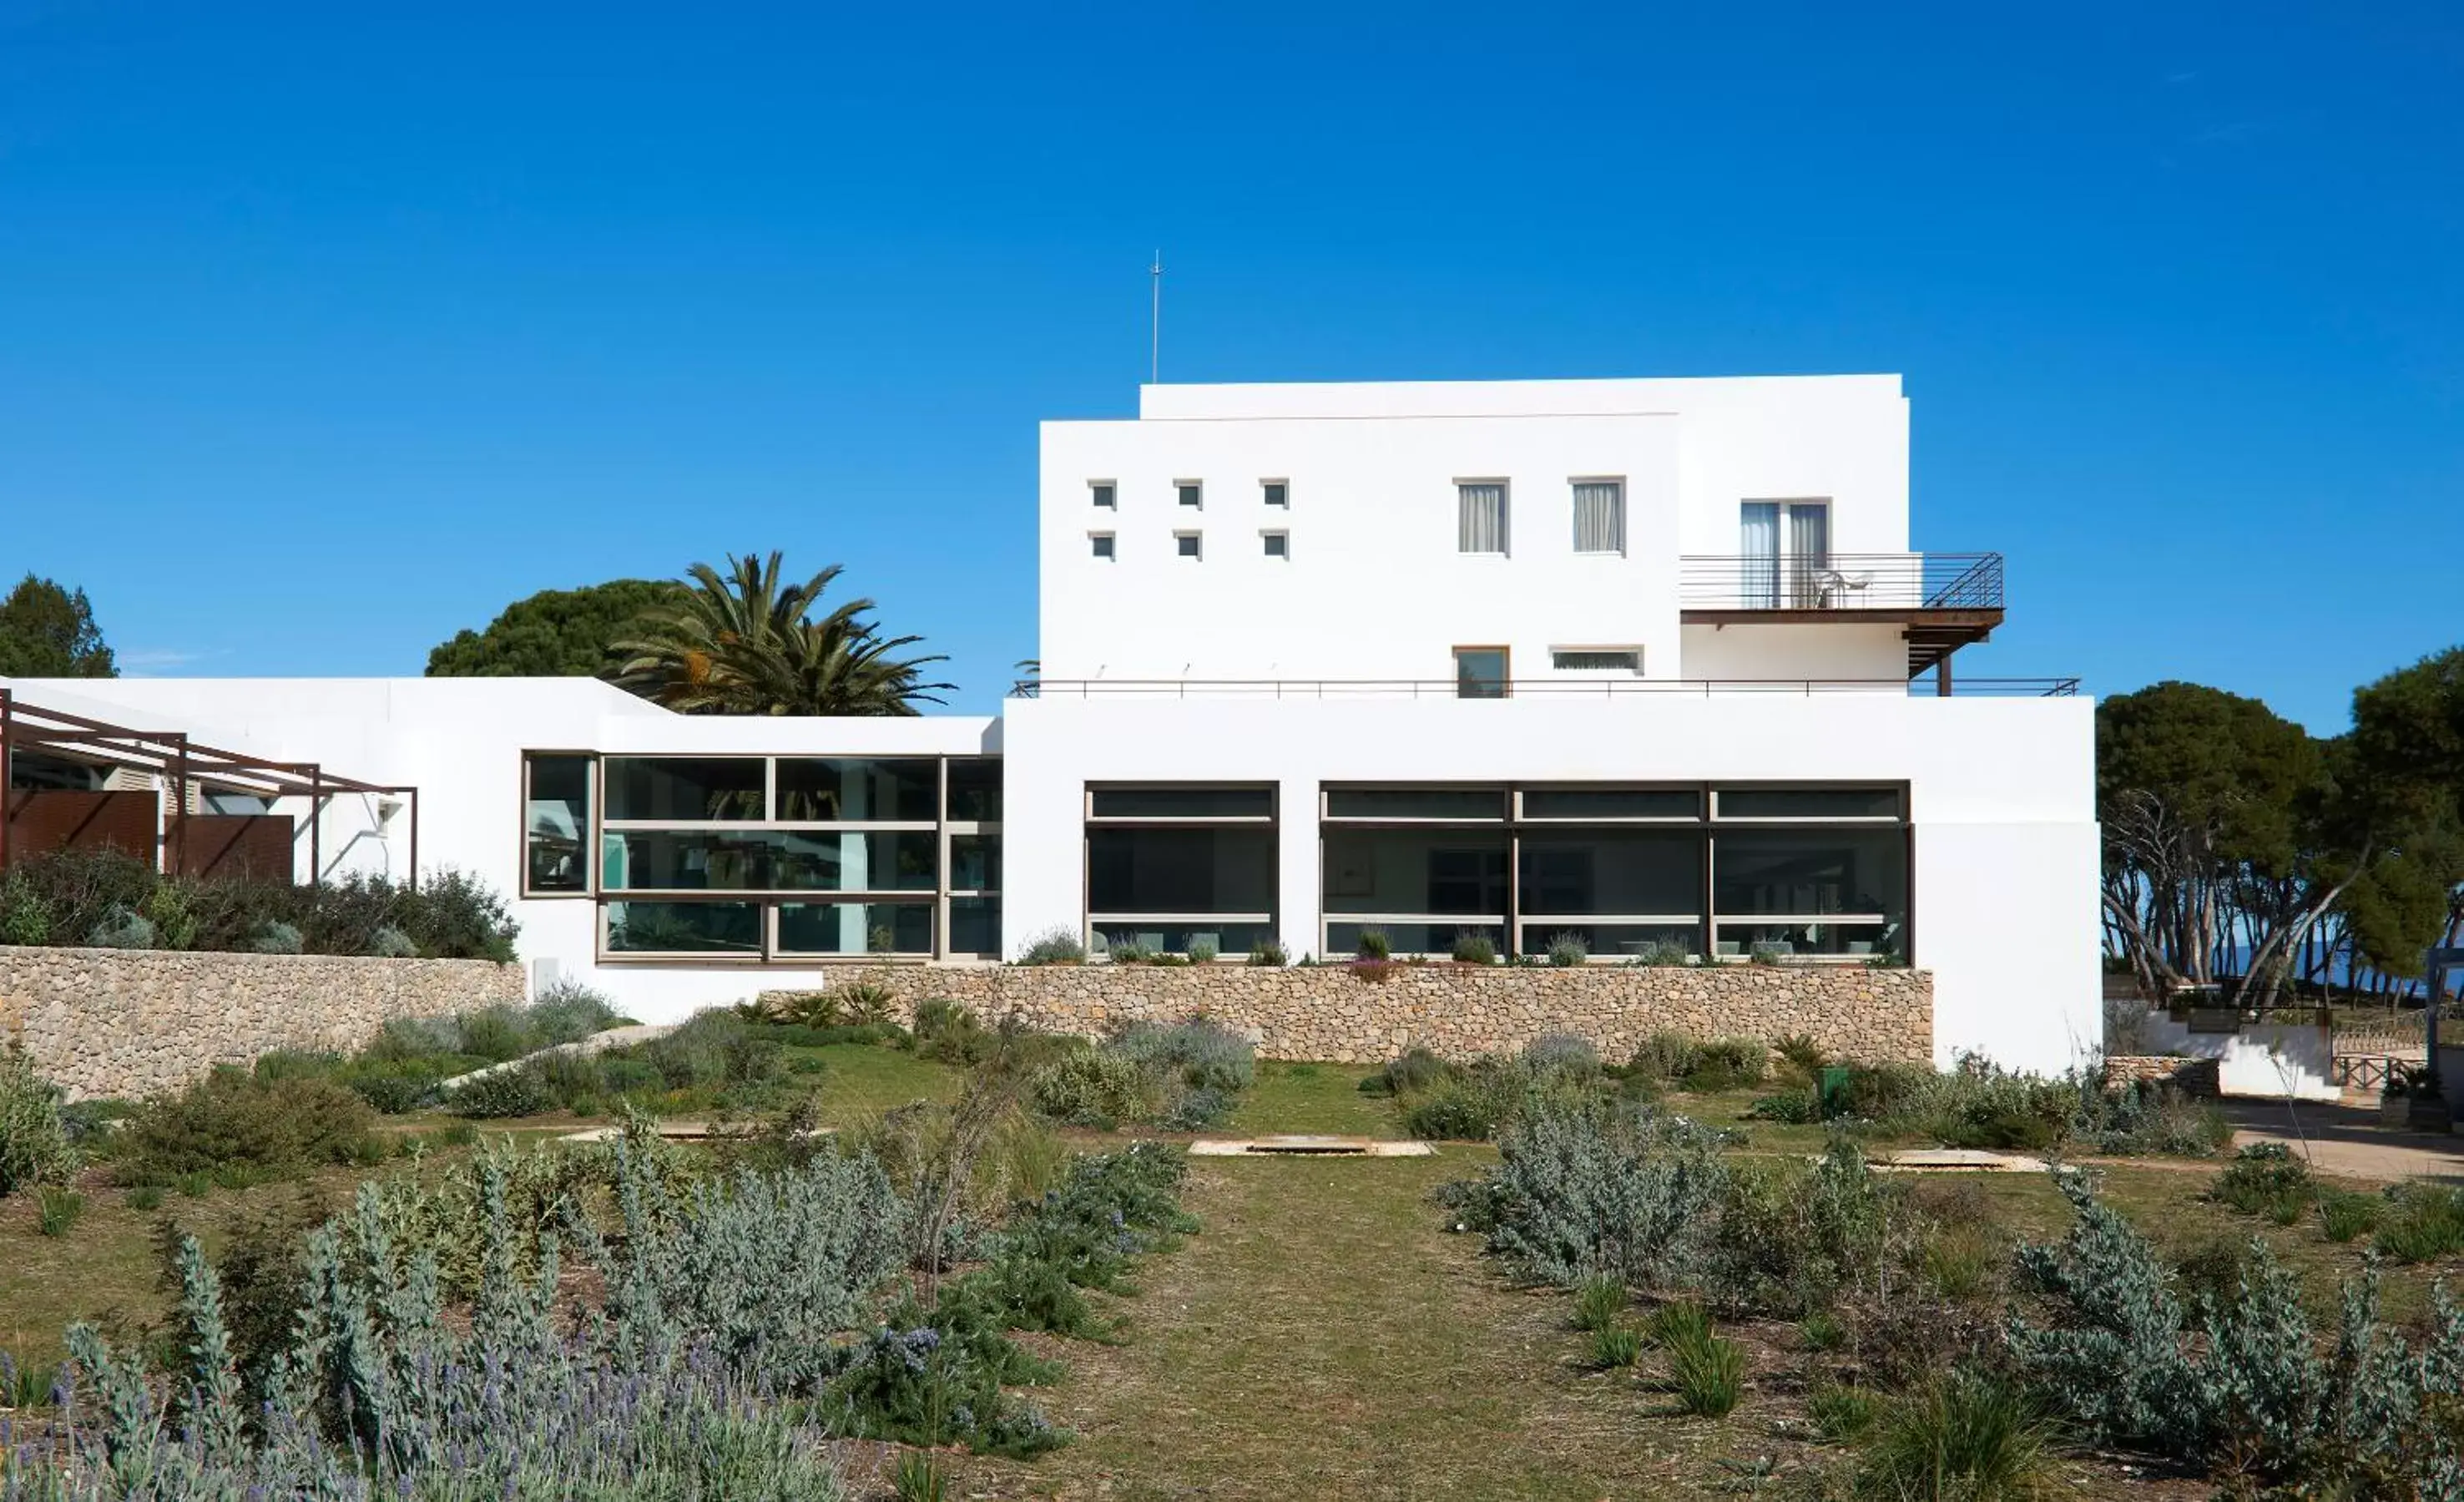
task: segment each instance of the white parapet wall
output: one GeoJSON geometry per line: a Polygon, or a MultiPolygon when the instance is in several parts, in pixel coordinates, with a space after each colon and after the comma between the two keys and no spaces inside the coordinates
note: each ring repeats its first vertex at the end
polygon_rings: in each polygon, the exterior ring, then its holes
{"type": "Polygon", "coordinates": [[[2323,1023],[2248,1023],[2233,1033],[2196,1032],[2160,1011],[2150,1013],[2145,1024],[2145,1052],[2216,1061],[2219,1091],[2223,1095],[2321,1101],[2337,1101],[2343,1093],[2333,1078],[2331,1031],[2323,1023]]]}

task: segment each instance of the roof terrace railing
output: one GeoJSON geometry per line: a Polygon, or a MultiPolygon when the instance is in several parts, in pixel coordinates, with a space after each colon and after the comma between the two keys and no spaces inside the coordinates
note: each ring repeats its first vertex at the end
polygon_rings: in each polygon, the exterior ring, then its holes
{"type": "MultiPolygon", "coordinates": [[[[1749,695],[1811,697],[1835,694],[1938,697],[1937,684],[1925,679],[1751,679],[1696,680],[1632,677],[1600,679],[1570,678],[1520,679],[1022,679],[1012,685],[1012,697],[1193,699],[1199,698],[1290,699],[1493,699],[1518,697],[1571,699],[1749,695]]],[[[1953,696],[2073,696],[2079,691],[2079,677],[1959,678],[1953,684],[1953,696]]]]}
{"type": "Polygon", "coordinates": [[[1998,610],[2005,607],[2003,556],[1991,553],[1788,554],[1683,557],[1680,561],[1680,606],[1683,610],[1998,610]]]}

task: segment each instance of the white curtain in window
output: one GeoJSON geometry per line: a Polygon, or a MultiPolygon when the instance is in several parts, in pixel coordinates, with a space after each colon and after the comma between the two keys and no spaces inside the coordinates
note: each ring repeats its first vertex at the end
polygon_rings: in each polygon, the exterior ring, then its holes
{"type": "Polygon", "coordinates": [[[1739,605],[1744,607],[1769,607],[1777,604],[1779,508],[1775,502],[1744,502],[1741,507],[1741,557],[1739,568],[1739,605]]]}
{"type": "Polygon", "coordinates": [[[1459,486],[1459,551],[1467,554],[1488,553],[1501,554],[1506,551],[1506,490],[1501,484],[1466,484],[1459,486]]]}
{"type": "Polygon", "coordinates": [[[1820,583],[1818,575],[1829,566],[1827,537],[1828,511],[1825,505],[1798,503],[1788,506],[1788,546],[1791,605],[1797,607],[1813,607],[1819,605],[1820,583]]]}
{"type": "Polygon", "coordinates": [[[1622,490],[1618,482],[1592,482],[1573,485],[1573,548],[1576,553],[1619,553],[1623,552],[1622,490]]]}

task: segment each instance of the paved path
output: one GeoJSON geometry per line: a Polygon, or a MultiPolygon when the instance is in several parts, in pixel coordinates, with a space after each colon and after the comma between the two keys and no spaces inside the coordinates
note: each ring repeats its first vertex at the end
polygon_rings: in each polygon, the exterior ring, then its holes
{"type": "Polygon", "coordinates": [[[2283,1102],[2226,1101],[2226,1113],[2235,1121],[2235,1146],[2260,1141],[2279,1141],[2307,1154],[2317,1172],[2335,1176],[2387,1182],[2415,1177],[2464,1179],[2464,1138],[2390,1130],[2378,1126],[2376,1110],[2337,1104],[2302,1102],[2289,1109],[2283,1102]]]}
{"type": "Polygon", "coordinates": [[[575,1043],[554,1046],[521,1057],[488,1066],[441,1082],[440,1090],[449,1093],[462,1086],[496,1073],[517,1070],[534,1060],[561,1054],[589,1055],[609,1049],[647,1042],[673,1031],[676,1025],[649,1025],[633,1024],[609,1028],[575,1043]]]}

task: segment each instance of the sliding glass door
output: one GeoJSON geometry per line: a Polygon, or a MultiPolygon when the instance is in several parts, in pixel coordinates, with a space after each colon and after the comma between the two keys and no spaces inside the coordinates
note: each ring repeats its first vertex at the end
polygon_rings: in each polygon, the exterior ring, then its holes
{"type": "Polygon", "coordinates": [[[1752,501],[1741,503],[1740,607],[1749,608],[1813,608],[1821,606],[1821,577],[1829,569],[1828,501],[1752,501]]]}

